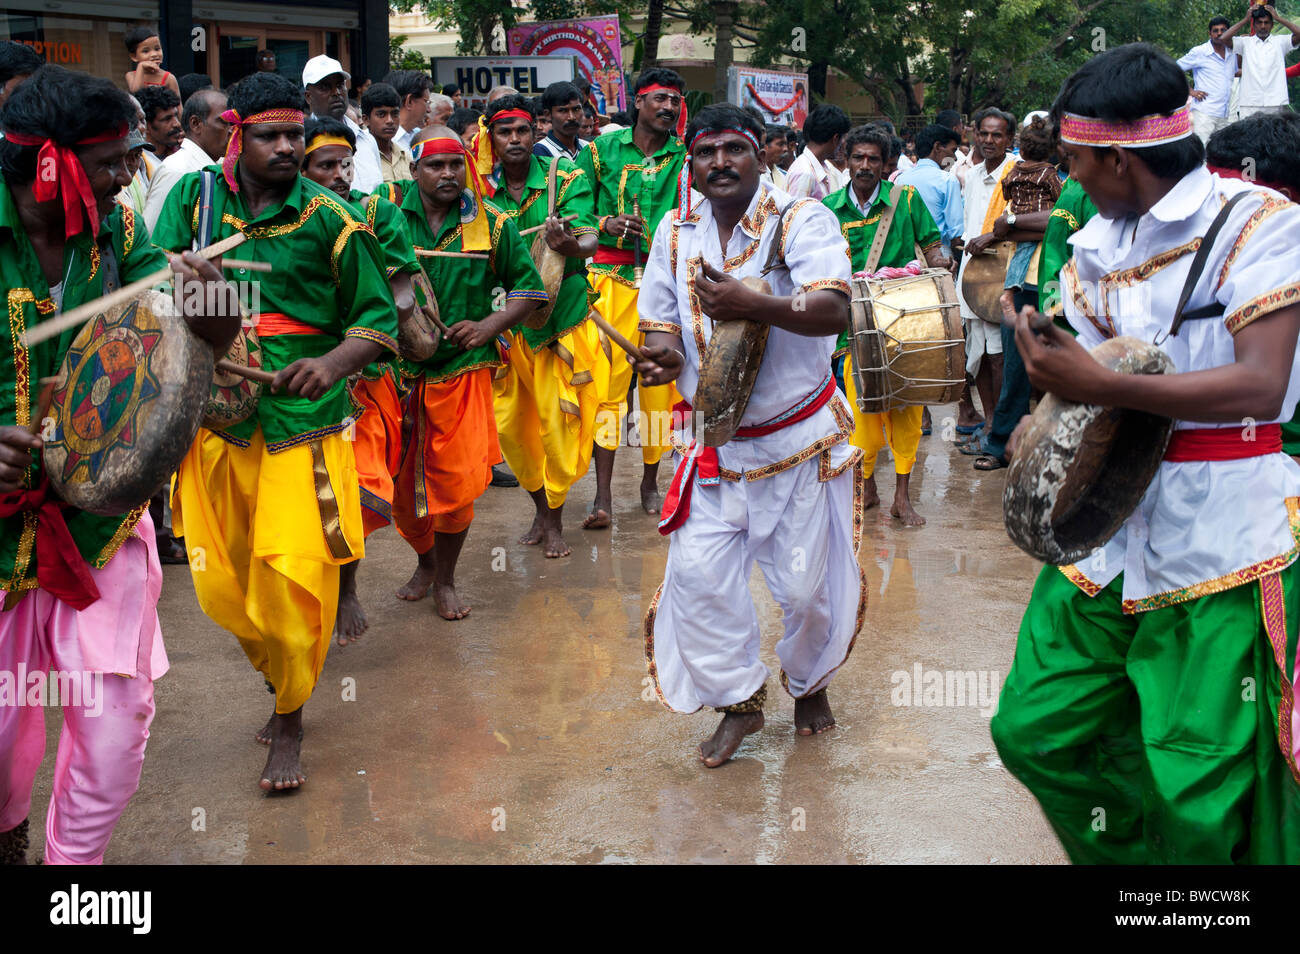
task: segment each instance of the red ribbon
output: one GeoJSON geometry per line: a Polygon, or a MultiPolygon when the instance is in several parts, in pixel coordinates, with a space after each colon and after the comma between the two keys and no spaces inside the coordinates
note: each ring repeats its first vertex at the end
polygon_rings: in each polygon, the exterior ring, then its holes
{"type": "Polygon", "coordinates": [[[775,116],[793,107],[802,97],[802,93],[797,92],[793,94],[790,100],[779,106],[774,106],[770,104],[760,95],[751,82],[746,82],[745,87],[751,95],[753,99],[769,113],[775,116]]]}
{"type": "Polygon", "coordinates": [[[1252,431],[1237,427],[1175,430],[1163,460],[1171,462],[1219,461],[1244,459],[1282,452],[1281,424],[1261,424],[1252,431]]]}
{"type": "Polygon", "coordinates": [[[77,610],[83,610],[100,597],[96,584],[66,524],[62,510],[65,504],[49,495],[48,475],[43,474],[36,489],[13,491],[0,497],[0,518],[6,518],[21,512],[35,512],[37,516],[35,547],[37,562],[37,580],[39,587],[77,610]]]}
{"type": "MultiPolygon", "coordinates": [[[[30,135],[6,129],[5,138],[16,145],[41,147],[37,157],[36,174],[32,188],[35,199],[39,202],[47,202],[61,197],[65,222],[65,237],[70,237],[82,231],[82,219],[78,208],[83,209],[93,235],[98,233],[99,217],[97,204],[87,175],[73,148],[56,143],[52,138],[30,135]]],[[[75,142],[75,146],[92,145],[121,139],[126,136],[126,125],[75,142]]]]}
{"type": "MultiPolygon", "coordinates": [[[[719,476],[719,462],[716,448],[702,446],[697,439],[693,441],[679,462],[663,505],[662,517],[658,527],[660,534],[666,536],[681,526],[689,516],[690,501],[697,476],[707,480],[716,480],[719,476]]],[[[795,412],[787,411],[766,423],[737,429],[733,439],[750,439],[768,435],[809,418],[827,404],[836,390],[834,379],[829,374],[823,386],[795,412]]],[[[674,425],[680,424],[692,411],[691,405],[683,399],[673,407],[674,425]]]]}

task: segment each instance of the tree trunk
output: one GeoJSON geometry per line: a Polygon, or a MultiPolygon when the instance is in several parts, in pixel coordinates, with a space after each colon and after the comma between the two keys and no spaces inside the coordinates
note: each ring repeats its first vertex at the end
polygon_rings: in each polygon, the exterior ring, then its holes
{"type": "Polygon", "coordinates": [[[738,4],[732,0],[710,0],[716,26],[714,67],[715,71],[714,103],[722,103],[727,101],[727,91],[728,71],[733,61],[733,39],[732,28],[738,4]]]}
{"type": "Polygon", "coordinates": [[[646,28],[643,38],[643,47],[642,70],[658,66],[658,48],[662,31],[662,24],[664,0],[648,0],[646,28]]]}
{"type": "MultiPolygon", "coordinates": [[[[827,94],[827,84],[828,64],[824,62],[810,62],[808,69],[808,74],[811,90],[824,100],[827,94]]],[[[813,105],[810,100],[809,109],[813,105]]]]}
{"type": "Polygon", "coordinates": [[[493,55],[492,46],[492,41],[494,29],[496,21],[488,19],[480,22],[480,41],[482,47],[480,52],[484,55],[493,55]]]}

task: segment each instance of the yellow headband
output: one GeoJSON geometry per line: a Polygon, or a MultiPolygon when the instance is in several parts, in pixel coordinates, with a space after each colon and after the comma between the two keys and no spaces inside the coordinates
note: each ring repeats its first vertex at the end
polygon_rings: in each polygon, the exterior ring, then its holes
{"type": "Polygon", "coordinates": [[[320,135],[313,138],[313,139],[304,152],[304,158],[316,149],[326,146],[332,145],[343,146],[352,152],[353,148],[345,138],[333,135],[320,135]]]}

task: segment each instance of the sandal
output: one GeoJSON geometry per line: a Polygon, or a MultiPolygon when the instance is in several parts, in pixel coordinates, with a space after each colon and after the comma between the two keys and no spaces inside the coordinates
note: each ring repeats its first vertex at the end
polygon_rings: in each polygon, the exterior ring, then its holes
{"type": "Polygon", "coordinates": [[[996,457],[988,455],[978,457],[973,465],[976,470],[983,471],[992,471],[1008,467],[1008,461],[1002,457],[996,457]]]}
{"type": "Polygon", "coordinates": [[[957,433],[963,435],[972,435],[980,431],[984,425],[984,421],[978,423],[967,425],[959,425],[955,428],[957,433]]]}
{"type": "Polygon", "coordinates": [[[982,438],[973,440],[967,443],[958,444],[957,448],[960,453],[967,456],[986,456],[986,452],[983,448],[982,438]]]}
{"type": "Polygon", "coordinates": [[[156,541],[160,563],[164,565],[180,565],[189,563],[189,558],[185,548],[173,538],[166,536],[159,536],[156,541]]]}

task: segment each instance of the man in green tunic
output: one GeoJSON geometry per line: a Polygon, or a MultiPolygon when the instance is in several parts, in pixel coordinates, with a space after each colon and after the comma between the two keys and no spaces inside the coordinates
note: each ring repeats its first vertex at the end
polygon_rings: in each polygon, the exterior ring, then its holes
{"type": "Polygon", "coordinates": [[[432,591],[438,614],[449,621],[464,618],[471,610],[455,590],[455,567],[473,518],[473,504],[491,482],[491,467],[501,458],[493,409],[492,372],[505,364],[500,350],[508,346],[507,332],[547,300],[541,279],[512,220],[482,198],[482,186],[458,135],[444,126],[428,126],[412,142],[414,180],[390,184],[390,195],[399,198],[407,229],[417,252],[438,252],[423,259],[447,332],[434,355],[423,362],[402,362],[403,374],[411,386],[404,427],[409,432],[395,486],[394,517],[399,531],[420,556],[414,575],[398,592],[400,599],[419,600],[432,591]]]}
{"type": "Polygon", "coordinates": [[[305,780],[300,761],[302,708],[319,678],[337,615],[340,567],[364,556],[364,535],[352,436],[356,410],[348,394],[347,378],[396,347],[397,319],[378,243],[353,206],[300,174],[304,146],[302,93],[277,73],[258,73],[237,84],[224,117],[234,126],[225,159],[213,182],[211,235],[201,235],[203,171],[189,174],[172,190],[157,223],[156,243],[177,250],[240,232],[249,238],[240,248],[241,257],[273,266],[259,277],[260,309],[254,316],[264,367],[276,376],[249,419],[219,430],[202,429],[177,475],[173,506],[177,531],[203,559],[191,563],[198,602],[213,620],[236,635],[254,667],[262,673],[275,694],[275,713],[256,738],[271,748],[259,783],[268,792],[297,787],[305,780]]]}
{"type": "MultiPolygon", "coordinates": [[[[154,708],[153,682],[168,669],[156,610],[162,575],[146,499],[128,513],[103,517],[63,505],[52,494],[41,451],[66,439],[43,403],[54,391],[40,383],[58,372],[80,328],[29,346],[23,336],[44,321],[103,295],[110,277],[129,283],[168,266],[166,255],[152,245],[142,218],[113,200],[129,181],[126,134],[136,109],[128,96],[106,81],[52,65],[38,70],[8,98],[0,147],[0,290],[8,301],[9,331],[0,344],[0,481],[0,671],[18,677],[17,693],[29,701],[32,677],[39,677],[44,700],[44,673],[56,672],[74,691],[62,699],[63,723],[46,822],[45,861],[52,864],[99,864],[117,821],[137,787],[154,708]]],[[[0,864],[26,861],[32,784],[45,752],[44,706],[19,703],[0,690],[0,864]]],[[[218,268],[189,251],[172,262],[193,301],[226,304],[223,310],[201,307],[185,318],[193,332],[222,353],[239,330],[238,313],[218,268]]],[[[105,452],[124,453],[131,412],[116,401],[86,401],[79,414],[85,434],[100,428],[105,452]]],[[[81,378],[121,388],[123,369],[120,352],[111,374],[93,354],[81,363],[81,378]]],[[[94,455],[83,459],[89,472],[105,463],[94,455]]],[[[127,373],[137,378],[142,363],[127,373]]]]}
{"type": "MultiPolygon", "coordinates": [[[[654,68],[643,71],[633,84],[635,126],[601,135],[577,155],[576,164],[590,180],[599,230],[598,245],[590,270],[592,287],[599,296],[594,306],[605,320],[635,344],[644,340],[639,328],[637,263],[648,259],[650,240],[663,216],[677,206],[678,179],[687,153],[680,134],[683,130],[685,83],[673,70],[654,68]]],[[[597,494],[583,527],[591,529],[609,527],[612,513],[611,483],[616,449],[620,442],[632,374],[628,362],[612,343],[597,335],[604,357],[595,370],[601,403],[597,416],[594,455],[597,477],[597,494]]],[[[640,413],[638,428],[644,467],[640,491],[643,510],[657,515],[662,507],[657,482],[659,461],[670,449],[671,409],[678,398],[672,385],[648,387],[638,384],[640,413]]]]}
{"type": "Polygon", "coordinates": [[[593,372],[597,352],[583,326],[589,315],[585,260],[596,252],[597,238],[589,178],[564,157],[542,158],[532,154],[534,103],[519,94],[500,98],[489,107],[486,119],[496,164],[487,181],[492,201],[521,231],[543,227],[543,232],[528,236],[528,244],[535,249],[544,244],[563,259],[553,308],[540,327],[521,326],[512,332],[508,369],[494,382],[496,423],[504,457],[535,505],[534,524],[519,540],[526,545],[541,545],[547,557],[562,557],[571,552],[562,535],[562,510],[569,488],[586,473],[590,462],[598,401],[593,372]],[[555,164],[555,211],[549,215],[548,171],[555,164]]]}
{"type": "MultiPolygon", "coordinates": [[[[913,186],[898,186],[882,179],[885,160],[891,149],[891,137],[879,127],[861,126],[849,131],[844,140],[850,175],[850,184],[822,200],[839,219],[843,236],[848,240],[853,272],[865,270],[881,221],[891,218],[881,253],[870,270],[905,267],[911,260],[922,258],[926,266],[949,269],[952,262],[943,254],[939,230],[927,207],[913,186]]],[[[887,443],[895,457],[896,485],[891,514],[910,527],[926,523],[910,502],[910,474],[914,466],[921,433],[923,407],[917,406],[899,408],[883,413],[864,414],[857,406],[851,359],[845,360],[845,386],[856,421],[851,443],[864,450],[865,508],[880,504],[873,470],[878,453],[887,443]]],[[[837,341],[836,356],[848,353],[848,330],[837,341]]]]}

